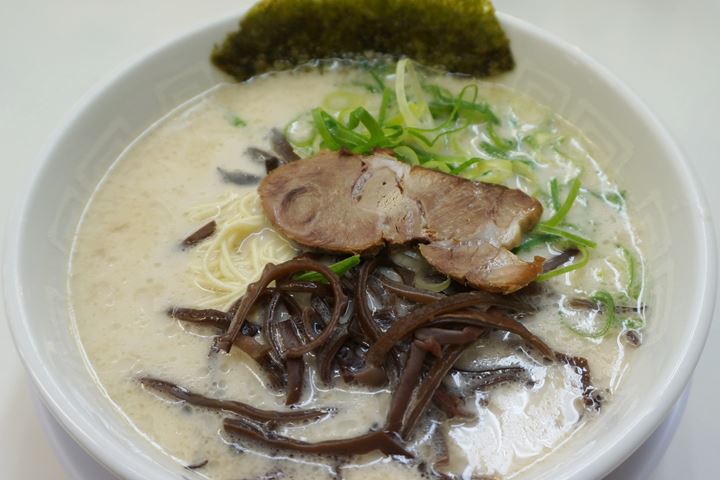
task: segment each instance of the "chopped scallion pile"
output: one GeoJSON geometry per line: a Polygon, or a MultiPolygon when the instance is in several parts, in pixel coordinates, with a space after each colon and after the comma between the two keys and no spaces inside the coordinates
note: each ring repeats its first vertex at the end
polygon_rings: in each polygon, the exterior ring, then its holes
{"type": "MultiPolygon", "coordinates": [[[[521,132],[513,115],[500,115],[482,98],[478,84],[469,83],[457,92],[452,92],[409,59],[401,59],[395,66],[385,63],[359,65],[368,74],[327,95],[318,107],[298,117],[285,128],[287,139],[301,156],[309,156],[322,149],[343,150],[356,154],[370,154],[379,149],[390,150],[400,161],[473,180],[510,186],[523,185],[536,196],[543,198],[551,216],[526,235],[514,253],[529,252],[545,245],[563,249],[575,247],[579,252],[572,262],[540,275],[537,280],[543,281],[581,269],[589,263],[591,252],[598,245],[567,220],[579,197],[586,199],[590,195],[620,210],[624,207],[624,195],[614,192],[598,193],[583,187],[579,175],[565,185],[555,178],[549,181],[549,191],[540,187],[536,180],[542,166],[542,151],[558,150],[565,137],[547,124],[541,124],[531,132],[521,132]]],[[[623,255],[628,269],[627,296],[637,299],[639,295],[637,264],[628,250],[623,255]]],[[[308,273],[295,278],[322,281],[320,274],[308,273]]],[[[350,257],[337,265],[347,261],[350,268],[360,262],[350,257]]],[[[557,154],[567,160],[567,154],[559,150],[557,154]]]]}

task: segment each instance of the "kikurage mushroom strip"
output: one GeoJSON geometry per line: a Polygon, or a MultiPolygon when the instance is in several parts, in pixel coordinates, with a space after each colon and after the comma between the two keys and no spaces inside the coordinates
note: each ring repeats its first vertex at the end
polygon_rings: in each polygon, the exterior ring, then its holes
{"type": "Polygon", "coordinates": [[[497,367],[474,370],[461,369],[454,367],[451,376],[456,377],[458,376],[462,378],[462,387],[463,391],[470,391],[483,389],[507,382],[513,382],[526,383],[532,381],[530,374],[524,367],[518,366],[499,366],[497,367]]]}
{"type": "Polygon", "coordinates": [[[578,356],[573,356],[561,353],[556,353],[557,360],[574,368],[581,378],[583,401],[586,408],[593,410],[599,410],[602,404],[602,398],[596,388],[592,385],[589,364],[586,358],[578,356]]]}
{"type": "Polygon", "coordinates": [[[450,313],[433,319],[430,323],[432,325],[441,325],[451,323],[458,323],[483,327],[489,327],[513,333],[524,339],[527,344],[533,347],[543,354],[545,358],[552,360],[555,358],[555,352],[538,337],[528,330],[523,324],[507,315],[497,310],[491,309],[486,312],[475,311],[467,309],[450,313]]]}
{"type": "MultiPolygon", "coordinates": [[[[422,304],[430,304],[447,296],[442,293],[438,293],[427,291],[399,282],[389,279],[384,276],[379,276],[380,281],[386,289],[388,291],[397,295],[402,298],[422,304]]],[[[477,295],[484,295],[486,298],[482,305],[491,305],[497,308],[503,308],[516,313],[528,313],[536,309],[516,295],[504,295],[481,291],[472,292],[477,295]]]]}
{"type": "Polygon", "coordinates": [[[434,393],[433,398],[433,404],[438,408],[445,413],[448,418],[460,417],[461,418],[469,418],[474,415],[464,409],[464,398],[460,396],[450,392],[441,384],[434,393]]]}
{"type": "Polygon", "coordinates": [[[355,292],[359,325],[364,334],[372,342],[377,341],[380,336],[381,332],[378,326],[374,322],[372,313],[367,303],[368,279],[378,264],[378,259],[375,258],[364,263],[360,268],[357,287],[355,292]]]}
{"type": "Polygon", "coordinates": [[[224,420],[223,426],[226,431],[242,436],[251,440],[255,440],[271,447],[311,454],[338,455],[348,456],[363,454],[378,450],[387,455],[399,455],[412,458],[412,454],[403,447],[401,439],[394,432],[378,431],[370,432],[360,436],[345,439],[331,440],[312,443],[303,441],[280,435],[266,429],[264,425],[241,418],[229,418],[224,420]]]}
{"type": "Polygon", "coordinates": [[[192,247],[194,246],[203,240],[213,235],[216,229],[216,223],[214,219],[210,221],[191,234],[182,241],[182,247],[185,248],[192,247]]]}
{"type": "Polygon", "coordinates": [[[485,330],[472,327],[467,327],[460,331],[445,329],[422,329],[415,332],[415,339],[411,345],[405,366],[393,395],[386,422],[386,429],[390,431],[399,432],[411,431],[415,424],[408,426],[404,419],[407,415],[409,423],[416,421],[413,415],[418,415],[424,411],[447,372],[454,364],[456,359],[454,351],[458,351],[458,356],[467,345],[475,341],[485,330]],[[420,379],[423,365],[428,352],[439,358],[422,384],[417,395],[413,409],[407,414],[412,393],[420,379]],[[449,366],[446,357],[451,358],[449,366]],[[451,345],[444,350],[445,345],[451,345]]]}
{"type": "Polygon", "coordinates": [[[281,292],[273,292],[267,310],[263,331],[266,340],[271,346],[278,358],[285,362],[287,376],[286,393],[286,404],[291,405],[297,403],[302,395],[305,371],[304,358],[287,358],[287,353],[290,349],[299,347],[302,343],[299,337],[296,321],[301,314],[300,308],[290,296],[281,292]],[[279,305],[281,300],[287,309],[289,317],[281,321],[279,313],[279,305]]]}
{"type": "MultiPolygon", "coordinates": [[[[392,264],[380,256],[373,257],[341,279],[331,268],[306,254],[284,263],[266,266],[259,280],[248,287],[246,294],[235,303],[227,313],[215,310],[173,309],[168,313],[179,319],[214,326],[226,332],[217,339],[217,348],[228,351],[234,343],[247,352],[286,386],[286,405],[297,403],[301,397],[306,366],[304,353],[315,352],[318,378],[328,386],[332,383],[333,365],[339,365],[344,380],[379,386],[394,377],[394,390],[384,428],[353,438],[310,443],[277,434],[270,420],[255,412],[224,420],[224,427],[227,432],[274,447],[303,453],[352,455],[378,450],[387,455],[409,455],[401,440],[409,438],[432,402],[450,417],[470,415],[462,409],[464,401],[441,385],[465,348],[491,329],[510,332],[519,336],[548,359],[565,363],[576,369],[582,378],[584,402],[588,408],[599,407],[599,399],[591,384],[587,364],[583,359],[556,353],[515,318],[534,310],[523,294],[505,295],[476,290],[466,291],[458,285],[441,293],[428,292],[392,279],[377,270],[380,266],[393,270],[392,264]],[[261,331],[266,343],[259,343],[248,334],[246,317],[258,301],[266,303],[261,331]],[[309,271],[319,273],[327,282],[299,280],[296,274],[309,271]],[[388,375],[386,360],[389,355],[400,372],[396,375],[388,375]],[[293,294],[305,295],[302,307],[293,294]],[[400,317],[397,312],[408,307],[410,312],[400,317]],[[352,357],[344,368],[343,355],[352,357]],[[459,288],[461,293],[447,294],[459,288]],[[398,368],[404,355],[404,366],[398,368]]],[[[521,368],[508,367],[480,372],[456,371],[453,375],[469,376],[466,392],[503,382],[529,380],[528,372],[521,368]]],[[[190,403],[232,411],[236,403],[209,399],[155,379],[144,379],[150,386],[190,403]]]]}
{"type": "Polygon", "coordinates": [[[172,307],[167,310],[168,316],[175,318],[181,321],[199,324],[210,325],[225,332],[230,324],[230,320],[226,312],[213,309],[198,309],[179,307],[172,307]]]}
{"type": "Polygon", "coordinates": [[[322,333],[315,339],[301,346],[287,350],[285,354],[287,358],[298,358],[322,345],[329,337],[337,325],[347,303],[347,298],[343,292],[339,278],[330,268],[323,264],[306,258],[300,257],[278,265],[268,264],[264,269],[260,279],[249,285],[233,318],[227,333],[218,337],[216,345],[218,350],[229,352],[245,321],[251,309],[267,287],[272,282],[289,276],[295,273],[307,271],[314,271],[320,273],[329,283],[333,292],[334,302],[332,316],[322,333]]]}
{"type": "Polygon", "coordinates": [[[420,346],[418,341],[414,341],[411,345],[406,363],[392,398],[386,421],[386,428],[391,431],[399,431],[402,427],[402,421],[416,385],[420,377],[427,351],[420,346]]]}
{"type": "Polygon", "coordinates": [[[368,351],[366,359],[367,368],[356,377],[362,382],[372,384],[384,383],[386,377],[381,369],[387,355],[397,343],[414,331],[432,321],[439,316],[469,307],[483,305],[489,307],[493,304],[485,292],[473,291],[447,296],[433,303],[421,306],[403,317],[396,320],[387,332],[372,345],[368,351]]]}
{"type": "MultiPolygon", "coordinates": [[[[230,311],[228,313],[213,309],[197,309],[181,307],[172,307],[166,311],[170,317],[175,318],[181,321],[202,325],[211,326],[225,332],[230,324],[230,311]]],[[[256,361],[260,361],[269,350],[269,346],[261,344],[252,337],[259,331],[257,327],[249,323],[245,323],[241,330],[241,334],[236,337],[234,343],[256,361]]]]}
{"type": "MultiPolygon", "coordinates": [[[[400,432],[401,437],[408,438],[415,428],[421,416],[426,410],[428,405],[432,399],[435,392],[449,371],[457,361],[468,344],[463,345],[451,345],[446,347],[442,357],[435,362],[428,373],[421,386],[415,398],[415,401],[411,409],[404,416],[402,428],[400,432]]],[[[479,336],[482,331],[478,328],[477,335],[479,336]]]]}
{"type": "Polygon", "coordinates": [[[167,381],[149,377],[143,377],[139,381],[144,387],[153,391],[187,403],[194,406],[233,413],[246,418],[261,422],[271,422],[276,424],[292,422],[315,420],[333,414],[334,409],[319,409],[279,411],[262,410],[241,402],[236,401],[215,399],[201,395],[167,381]]]}
{"type": "Polygon", "coordinates": [[[347,320],[340,323],[324,346],[317,353],[317,367],[320,379],[327,385],[331,384],[333,362],[343,346],[345,346],[351,335],[349,330],[356,316],[353,303],[348,303],[348,310],[343,317],[347,320]]]}

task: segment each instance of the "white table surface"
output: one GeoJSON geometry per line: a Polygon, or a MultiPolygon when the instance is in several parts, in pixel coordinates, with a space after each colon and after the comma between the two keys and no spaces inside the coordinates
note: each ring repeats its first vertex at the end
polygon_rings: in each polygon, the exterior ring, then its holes
{"type": "MultiPolygon", "coordinates": [[[[20,1],[0,0],[0,234],[4,234],[5,218],[12,205],[16,186],[28,179],[51,132],[60,125],[69,110],[91,86],[112,76],[122,65],[187,30],[238,9],[245,0],[24,0],[20,1]]],[[[582,48],[628,84],[666,124],[688,156],[705,189],[715,218],[720,218],[720,160],[717,150],[720,110],[720,1],[710,0],[494,0],[498,9],[529,21],[582,48]]],[[[49,445],[32,406],[32,394],[4,321],[0,321],[0,472],[1,479],[67,479],[49,445]]],[[[715,405],[720,391],[716,366],[720,363],[720,325],[714,324],[693,381],[686,410],[675,435],[652,478],[659,480],[720,478],[720,456],[717,452],[720,419],[715,405]]]]}

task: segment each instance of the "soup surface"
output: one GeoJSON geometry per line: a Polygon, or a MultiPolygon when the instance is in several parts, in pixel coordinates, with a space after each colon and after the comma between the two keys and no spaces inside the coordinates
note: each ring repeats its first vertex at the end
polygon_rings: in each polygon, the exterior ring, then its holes
{"type": "MultiPolygon", "coordinates": [[[[185,404],[141,386],[140,377],[160,378],[211,397],[236,400],[264,409],[285,410],[283,393],[266,388],[263,370],[237,347],[229,354],[209,354],[217,330],[168,318],[167,309],[176,305],[227,310],[259,276],[264,264],[292,259],[301,250],[272,229],[262,210],[252,176],[265,176],[265,166],[246,151],[252,147],[270,150],[271,130],[283,130],[301,157],[319,148],[309,112],[318,105],[340,120],[357,104],[377,113],[384,95],[372,87],[373,78],[366,69],[338,67],[271,74],[240,84],[222,84],[197,97],[151,127],[127,149],[101,183],[90,202],[77,233],[71,267],[70,289],[71,309],[81,345],[103,390],[136,430],[177,461],[192,468],[186,475],[220,479],[255,478],[418,478],[435,469],[462,478],[514,476],[541,459],[588,422],[602,421],[602,410],[588,405],[581,369],[566,362],[546,362],[511,333],[493,332],[468,348],[457,364],[466,369],[523,367],[527,381],[507,381],[474,389],[464,397],[466,417],[447,419],[438,415],[422,423],[407,445],[417,454],[413,461],[387,457],[375,452],[349,458],[306,456],[271,449],[222,432],[224,414],[185,404]],[[209,220],[216,220],[216,233],[192,248],[180,248],[180,241],[209,220]],[[430,467],[438,441],[448,450],[446,462],[430,467]],[[226,181],[219,170],[248,174],[241,185],[226,181]]],[[[484,120],[439,140],[432,149],[481,160],[461,171],[462,176],[522,189],[543,202],[546,220],[557,210],[577,177],[582,183],[565,223],[590,238],[596,246],[588,249],[587,266],[542,281],[543,294],[536,297],[538,311],[521,321],[556,351],[587,358],[592,378],[594,402],[611,403],[640,339],[644,317],[626,307],[611,315],[604,293],[620,305],[638,307],[642,288],[642,256],[626,210],[624,195],[601,170],[605,161],[580,131],[535,102],[502,86],[439,75],[427,81],[456,96],[469,84],[476,86],[474,102],[487,106],[498,120],[492,131],[484,120]],[[577,298],[593,299],[590,308],[576,308],[577,298]]],[[[334,386],[325,386],[310,368],[300,408],[333,407],[337,413],[310,423],[277,427],[280,434],[311,442],[360,435],[383,424],[390,400],[391,387],[367,388],[336,378],[334,386]]],[[[541,241],[518,252],[524,258],[560,254],[558,247],[541,241]]],[[[396,80],[391,71],[381,79],[391,85],[396,80]]]]}

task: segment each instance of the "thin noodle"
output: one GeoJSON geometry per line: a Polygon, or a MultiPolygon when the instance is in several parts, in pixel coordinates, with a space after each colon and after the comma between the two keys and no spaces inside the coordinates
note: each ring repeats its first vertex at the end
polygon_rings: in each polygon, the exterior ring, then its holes
{"type": "Polygon", "coordinates": [[[258,194],[254,191],[245,193],[227,193],[219,197],[216,201],[198,205],[187,212],[186,216],[194,222],[199,223],[215,220],[217,224],[215,235],[203,242],[189,254],[195,256],[191,263],[196,285],[206,293],[201,306],[226,309],[245,292],[248,285],[259,278],[266,263],[282,263],[294,257],[297,252],[291,245],[271,228],[262,212],[258,194]]]}

